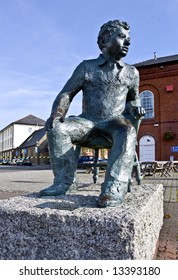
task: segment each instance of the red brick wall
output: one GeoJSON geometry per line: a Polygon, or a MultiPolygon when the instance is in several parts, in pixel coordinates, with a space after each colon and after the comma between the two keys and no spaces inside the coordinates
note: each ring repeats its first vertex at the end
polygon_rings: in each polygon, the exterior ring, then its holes
{"type": "Polygon", "coordinates": [[[173,62],[156,65],[137,67],[139,71],[140,75],[140,93],[145,90],[149,90],[153,92],[154,96],[154,109],[155,115],[153,119],[143,120],[140,129],[138,136],[138,141],[142,136],[147,135],[152,136],[155,140],[155,146],[156,150],[155,159],[158,160],[169,160],[170,156],[174,156],[174,160],[178,160],[178,153],[171,153],[171,146],[178,146],[178,62],[173,62]],[[175,134],[175,138],[169,141],[164,140],[164,132],[171,131],[175,134]],[[169,85],[173,85],[173,91],[167,92],[165,87],[169,85]]]}

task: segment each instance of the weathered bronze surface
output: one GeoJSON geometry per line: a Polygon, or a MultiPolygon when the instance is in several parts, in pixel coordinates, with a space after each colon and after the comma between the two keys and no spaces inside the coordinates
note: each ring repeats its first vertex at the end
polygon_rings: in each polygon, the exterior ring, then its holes
{"type": "Polygon", "coordinates": [[[122,58],[126,56],[130,43],[130,26],[125,22],[117,20],[106,22],[101,28],[98,37],[98,45],[102,53],[98,58],[81,62],[54,101],[51,114],[46,124],[51,162],[54,174],[54,182],[52,186],[41,191],[39,196],[49,196],[65,194],[68,191],[76,187],[75,176],[79,153],[77,145],[94,147],[111,147],[105,178],[98,201],[98,206],[101,207],[113,206],[122,203],[127,192],[131,176],[134,161],[136,141],[137,134],[141,118],[144,114],[144,109],[140,106],[139,89],[139,74],[135,67],[122,62],[122,58]],[[83,91],[83,99],[82,114],[76,117],[65,118],[65,117],[73,98],[79,91],[83,91]]]}

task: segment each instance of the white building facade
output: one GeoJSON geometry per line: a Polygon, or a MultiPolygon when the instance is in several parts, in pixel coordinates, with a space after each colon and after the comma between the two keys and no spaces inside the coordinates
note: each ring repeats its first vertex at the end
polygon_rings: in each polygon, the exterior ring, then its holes
{"type": "Polygon", "coordinates": [[[36,130],[40,129],[44,127],[45,121],[36,117],[32,115],[30,115],[26,117],[10,124],[0,131],[0,158],[9,159],[11,160],[14,157],[16,157],[20,155],[16,154],[16,149],[36,130]]]}

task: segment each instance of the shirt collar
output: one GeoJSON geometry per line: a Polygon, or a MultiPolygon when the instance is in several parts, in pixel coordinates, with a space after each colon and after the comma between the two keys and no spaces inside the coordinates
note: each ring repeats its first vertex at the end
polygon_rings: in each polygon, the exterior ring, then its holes
{"type": "MultiPolygon", "coordinates": [[[[100,54],[98,58],[98,64],[101,66],[108,63],[108,62],[104,56],[103,54],[100,54]]],[[[123,68],[125,65],[125,63],[121,60],[114,62],[121,67],[123,68]]]]}

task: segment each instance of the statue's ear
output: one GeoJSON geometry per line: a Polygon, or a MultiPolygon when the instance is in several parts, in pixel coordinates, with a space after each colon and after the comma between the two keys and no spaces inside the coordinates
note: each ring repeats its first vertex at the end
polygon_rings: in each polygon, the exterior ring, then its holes
{"type": "Polygon", "coordinates": [[[106,44],[104,40],[102,43],[102,51],[106,46],[106,44]]]}
{"type": "Polygon", "coordinates": [[[106,47],[105,40],[104,38],[100,38],[100,40],[98,42],[99,47],[102,52],[104,50],[102,49],[106,47]]]}
{"type": "Polygon", "coordinates": [[[108,30],[106,30],[102,33],[103,34],[99,36],[98,39],[98,43],[100,47],[101,51],[105,46],[106,48],[106,42],[108,42],[110,38],[111,34],[112,33],[108,30]]]}

